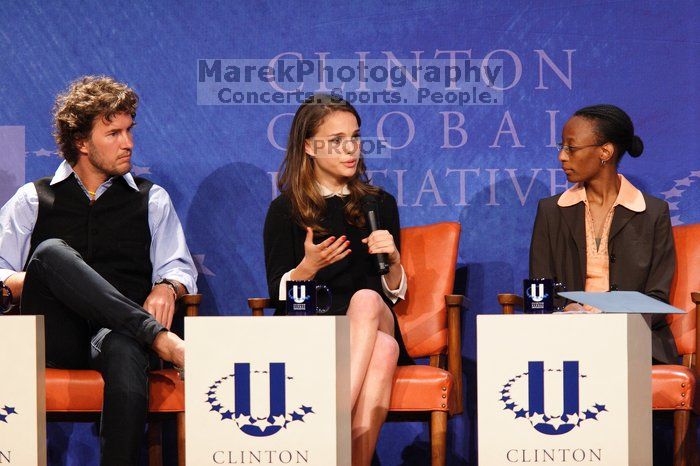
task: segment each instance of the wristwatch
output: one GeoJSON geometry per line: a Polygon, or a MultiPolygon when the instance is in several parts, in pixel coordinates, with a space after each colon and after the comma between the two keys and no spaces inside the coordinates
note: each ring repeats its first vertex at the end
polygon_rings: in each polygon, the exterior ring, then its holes
{"type": "Polygon", "coordinates": [[[163,278],[155,283],[154,282],[154,286],[163,284],[166,285],[170,286],[173,291],[175,295],[175,299],[179,298],[178,288],[176,284],[172,281],[168,279],[164,278],[163,278]]]}
{"type": "Polygon", "coordinates": [[[5,285],[1,280],[0,283],[0,292],[1,290],[0,299],[0,313],[6,313],[13,309],[14,307],[13,301],[13,297],[11,289],[5,285]]]}

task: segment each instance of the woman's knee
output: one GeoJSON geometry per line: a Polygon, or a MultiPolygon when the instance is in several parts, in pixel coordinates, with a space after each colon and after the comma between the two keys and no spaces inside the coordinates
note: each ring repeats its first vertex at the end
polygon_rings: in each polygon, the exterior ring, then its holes
{"type": "Polygon", "coordinates": [[[386,306],[383,300],[379,294],[372,290],[367,289],[363,289],[356,292],[351,298],[347,314],[351,320],[363,319],[364,320],[376,320],[381,316],[386,306]]]}

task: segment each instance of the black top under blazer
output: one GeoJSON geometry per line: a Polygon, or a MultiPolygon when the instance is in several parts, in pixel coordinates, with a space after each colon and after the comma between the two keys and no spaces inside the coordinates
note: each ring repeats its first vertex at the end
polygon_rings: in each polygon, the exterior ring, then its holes
{"type": "MultiPolygon", "coordinates": [[[[671,283],[675,268],[675,251],[668,205],[665,201],[643,193],[646,209],[641,212],[635,212],[620,205],[615,207],[609,235],[608,249],[609,253],[609,282],[611,291],[637,291],[668,303],[671,283]]],[[[535,278],[553,278],[565,284],[568,291],[584,291],[585,284],[587,256],[586,251],[585,204],[581,202],[564,208],[558,205],[559,195],[540,200],[534,225],[530,249],[530,277],[535,278]]],[[[674,339],[664,315],[652,316],[652,357],[658,363],[677,364],[678,355],[674,339]]]]}

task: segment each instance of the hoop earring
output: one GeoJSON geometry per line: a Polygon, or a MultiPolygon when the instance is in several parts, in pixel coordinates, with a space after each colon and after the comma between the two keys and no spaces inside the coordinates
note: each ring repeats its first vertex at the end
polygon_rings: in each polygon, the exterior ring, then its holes
{"type": "Polygon", "coordinates": [[[607,161],[603,159],[601,159],[601,164],[599,165],[604,166],[605,166],[605,165],[607,161]]]}

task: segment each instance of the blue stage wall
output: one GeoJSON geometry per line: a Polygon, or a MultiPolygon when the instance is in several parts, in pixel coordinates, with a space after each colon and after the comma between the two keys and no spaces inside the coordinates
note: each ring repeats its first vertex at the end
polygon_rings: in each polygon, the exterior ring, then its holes
{"type": "MultiPolygon", "coordinates": [[[[465,413],[449,422],[449,465],[476,464],[475,366],[475,315],[498,312],[496,293],[515,291],[527,273],[527,252],[537,199],[566,189],[553,146],[567,117],[579,107],[601,102],[617,104],[630,114],[646,147],[641,159],[623,159],[620,170],[643,190],[669,200],[674,224],[700,222],[700,184],[698,90],[698,5],[692,1],[586,1],[362,2],[353,6],[345,2],[32,1],[2,1],[0,14],[0,194],[3,202],[22,182],[51,174],[60,161],[51,134],[51,108],[55,95],[78,75],[107,74],[129,83],[142,96],[137,120],[134,171],[167,188],[174,201],[200,269],[199,287],[205,297],[202,312],[207,315],[245,315],[247,297],[266,295],[261,234],[265,213],[274,193],[272,180],[283,157],[282,150],[295,105],[201,105],[200,60],[268,59],[293,52],[308,58],[355,60],[364,52],[369,59],[385,60],[392,56],[407,64],[421,59],[448,58],[451,50],[478,60],[487,57],[502,65],[502,100],[492,105],[360,105],[363,135],[373,139],[380,131],[395,147],[388,158],[368,158],[375,182],[397,196],[403,226],[450,220],[462,222],[457,289],[467,295],[472,303],[463,320],[465,413]]],[[[386,425],[378,449],[381,465],[428,465],[428,425],[415,424],[386,425]]],[[[97,447],[93,426],[50,425],[50,464],[84,465],[96,463],[97,447]]]]}

